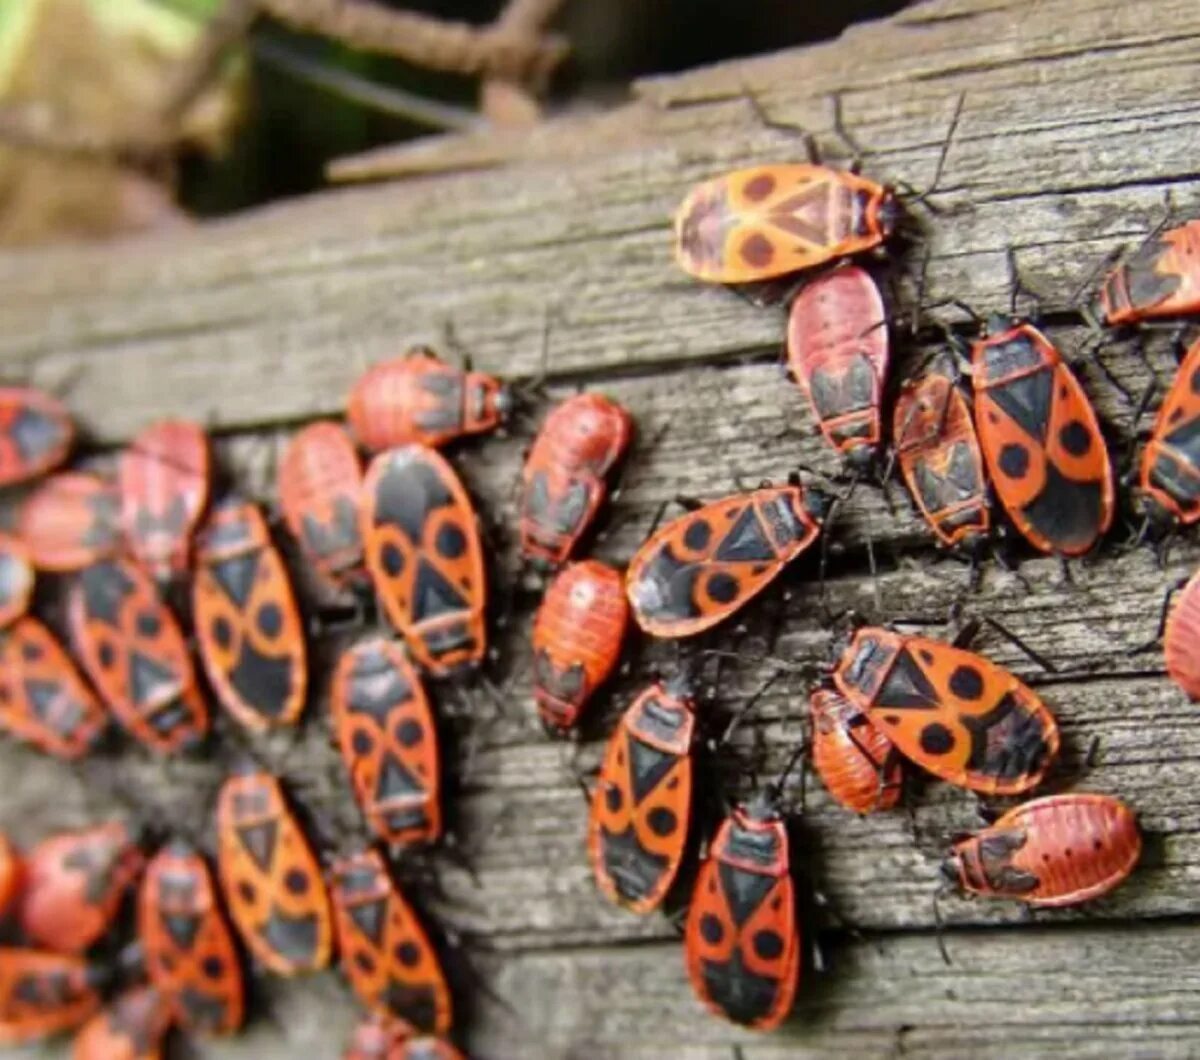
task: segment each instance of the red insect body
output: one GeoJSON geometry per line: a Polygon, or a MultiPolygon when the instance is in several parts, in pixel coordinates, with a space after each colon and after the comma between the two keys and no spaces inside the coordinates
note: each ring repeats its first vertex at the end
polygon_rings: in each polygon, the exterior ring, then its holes
{"type": "Polygon", "coordinates": [[[215,507],[197,538],[193,601],[193,616],[201,657],[210,683],[220,702],[241,724],[254,731],[295,723],[303,710],[308,686],[307,652],[302,622],[284,561],[272,543],[265,519],[255,504],[231,496],[215,507]]]}
{"type": "Polygon", "coordinates": [[[176,1023],[190,1033],[223,1035],[235,1033],[242,1025],[245,1012],[245,988],[240,961],[231,928],[219,904],[214,882],[205,858],[185,843],[175,840],[149,861],[138,897],[138,935],[150,979],[162,993],[176,1023]]]}
{"type": "Polygon", "coordinates": [[[1037,786],[1058,753],[1060,740],[1056,721],[1033,691],[1007,671],[983,657],[939,641],[868,627],[858,630],[832,674],[839,692],[868,716],[905,756],[946,781],[986,794],[1020,794],[1037,786]]]}
{"type": "Polygon", "coordinates": [[[633,420],[623,407],[598,394],[579,394],[559,404],[548,415],[525,461],[519,512],[522,553],[526,558],[555,567],[568,559],[593,522],[607,494],[608,479],[628,449],[633,433],[633,420]]]}
{"type": "Polygon", "coordinates": [[[342,1060],[463,1060],[463,1054],[445,1039],[420,1034],[404,1021],[384,1016],[372,1016],[358,1024],[342,1060]]]}
{"type": "Polygon", "coordinates": [[[101,991],[105,978],[98,969],[76,956],[31,949],[0,947],[0,1045],[32,1041],[70,1030],[83,1024],[102,1004],[101,991]]]}
{"type": "Polygon", "coordinates": [[[821,688],[814,691],[810,699],[812,722],[812,757],[814,767],[828,791],[839,804],[856,813],[865,814],[895,807],[901,794],[903,774],[902,760],[893,743],[863,710],[833,690],[821,688]]]}
{"type": "Polygon", "coordinates": [[[363,487],[359,519],[368,570],[389,621],[404,636],[415,660],[435,677],[448,677],[477,668],[486,653],[486,577],[476,515],[468,496],[452,466],[435,450],[417,444],[383,452],[371,462],[363,487]]]}
{"type": "Polygon", "coordinates": [[[967,400],[944,364],[935,364],[920,378],[905,384],[897,400],[893,423],[893,442],[904,479],[926,522],[943,545],[974,551],[990,532],[991,518],[982,453],[967,400]]]}
{"type": "Polygon", "coordinates": [[[51,632],[34,617],[22,617],[0,635],[0,730],[28,743],[46,753],[65,759],[79,758],[93,749],[108,726],[108,715],[88,685],[79,674],[73,661],[51,632]]]}
{"type": "Polygon", "coordinates": [[[331,873],[331,887],[343,971],[361,1002],[373,1013],[394,1016],[425,1032],[443,1033],[451,1026],[451,998],[437,955],[410,905],[392,880],[381,856],[372,849],[336,862],[331,873]]]}
{"type": "Polygon", "coordinates": [[[611,901],[641,915],[659,907],[674,881],[685,850],[690,823],[693,767],[691,749],[695,721],[692,700],[683,690],[655,683],[638,696],[625,712],[610,738],[592,800],[588,828],[588,851],[599,889],[611,901]]]}
{"type": "Polygon", "coordinates": [[[189,566],[191,536],[208,501],[211,473],[208,440],[202,428],[193,422],[166,420],[145,428],[121,454],[118,474],[123,528],[130,553],[160,581],[182,574],[189,566]]]}
{"type": "Polygon", "coordinates": [[[36,478],[66,461],[75,437],[75,427],[65,406],[55,398],[39,390],[19,387],[0,387],[0,488],[36,478]]]}
{"type": "Polygon", "coordinates": [[[1173,601],[1165,626],[1163,640],[1166,669],[1172,680],[1194,701],[1200,701],[1200,571],[1197,571],[1185,585],[1173,601]]]}
{"type": "Polygon", "coordinates": [[[703,1003],[718,1016],[762,1031],[779,1027],[790,1012],[797,987],[800,965],[800,928],[796,914],[794,887],[791,877],[788,836],[784,822],[762,801],[737,808],[721,825],[697,877],[685,933],[685,965],[694,990],[703,1003]]]}
{"type": "Polygon", "coordinates": [[[882,441],[881,408],[891,352],[884,303],[874,279],[863,269],[852,266],[830,271],[804,287],[791,304],[787,335],[788,357],[791,372],[806,395],[823,434],[832,447],[855,466],[867,466],[882,441]]]}
{"type": "Polygon", "coordinates": [[[25,936],[39,946],[61,953],[82,953],[101,938],[113,924],[125,896],[142,872],[146,860],[122,823],[112,822],[79,831],[63,833],[44,840],[27,852],[23,859],[23,886],[17,915],[25,936]]]}
{"type": "Polygon", "coordinates": [[[340,657],[333,680],[331,698],[335,732],[356,798],[374,833],[389,844],[407,845],[434,841],[441,835],[440,770],[437,736],[429,701],[418,675],[397,643],[379,638],[358,643],[340,657]]]}
{"type": "Polygon", "coordinates": [[[975,394],[975,419],[989,475],[1010,518],[1030,543],[1043,552],[1074,556],[1088,552],[1111,524],[1115,510],[1114,482],[1106,445],[1094,410],[1079,382],[1049,340],[1029,323],[998,321],[989,324],[991,334],[973,344],[972,371],[975,394]]]}
{"type": "Polygon", "coordinates": [[[217,806],[218,876],[233,920],[252,955],[270,971],[285,978],[327,967],[332,954],[332,923],[328,894],[319,864],[275,777],[260,771],[246,771],[229,777],[221,788],[217,806]]]}
{"type": "Polygon", "coordinates": [[[1200,314],[1200,221],[1191,221],[1182,226],[1168,230],[1147,241],[1132,255],[1109,272],[1100,293],[1100,307],[1105,322],[1113,326],[1138,323],[1150,319],[1200,314]]]}
{"type": "Polygon", "coordinates": [[[103,1011],[94,1016],[76,1036],[72,1052],[73,1060],[161,1060],[166,1036],[171,1022],[171,1013],[164,997],[152,986],[141,986],[130,990],[119,996],[103,1011]]]}
{"type": "Polygon", "coordinates": [[[770,164],[741,169],[696,185],[684,200],[675,216],[675,260],[688,274],[708,282],[736,284],[768,280],[873,249],[890,237],[896,226],[898,209],[893,191],[856,174],[813,164],[770,164]]]}
{"type": "Polygon", "coordinates": [[[1200,340],[1192,344],[1180,365],[1171,388],[1161,406],[1151,435],[1143,451],[1140,466],[1138,491],[1150,518],[1158,523],[1181,523],[1189,526],[1200,520],[1200,340]]]}
{"type": "Polygon", "coordinates": [[[622,590],[621,577],[618,571],[590,559],[570,566],[558,574],[548,589],[535,617],[533,635],[535,700],[544,723],[562,731],[573,726],[588,699],[616,668],[630,613],[622,590]]]}
{"type": "Polygon", "coordinates": [[[347,412],[348,421],[361,446],[373,452],[416,442],[436,448],[465,436],[492,431],[502,423],[511,409],[512,399],[507,388],[497,380],[481,372],[469,372],[444,363],[430,348],[418,347],[399,357],[373,366],[359,378],[351,392],[347,412]]]}
{"type": "Polygon", "coordinates": [[[5,917],[20,891],[23,883],[23,870],[20,855],[6,835],[0,832],[0,918],[5,917]]]}
{"type": "Polygon", "coordinates": [[[723,621],[763,590],[786,566],[817,539],[827,504],[819,493],[798,486],[770,487],[714,501],[663,526],[639,548],[626,573],[626,589],[637,623],[653,637],[677,637],[693,636],[723,621]]]}
{"type": "Polygon", "coordinates": [[[1104,795],[1074,793],[1040,798],[1011,809],[989,827],[955,844],[945,867],[946,874],[968,892],[983,896],[1013,898],[1032,905],[1057,907],[1077,904],[1103,895],[1121,883],[1135,867],[1141,852],[1141,838],[1133,813],[1120,800],[1104,795]]]}
{"type": "Polygon", "coordinates": [[[189,652],[176,619],[160,598],[154,584],[140,566],[122,557],[93,564],[81,572],[70,590],[69,615],[73,644],[86,672],[118,721],[146,747],[161,754],[194,747],[209,729],[208,710],[198,687],[189,652]]]}
{"type": "Polygon", "coordinates": [[[19,516],[19,534],[29,550],[33,564],[40,569],[58,572],[76,571],[96,561],[116,555],[122,545],[119,518],[120,498],[116,488],[97,476],[81,472],[65,472],[48,477],[24,501],[19,516]]]}
{"type": "Polygon", "coordinates": [[[278,473],[278,489],[281,509],[289,530],[299,543],[305,555],[322,576],[336,587],[357,581],[362,572],[363,548],[358,522],[358,505],[362,482],[362,472],[357,453],[345,429],[337,423],[319,422],[305,427],[292,438],[284,454],[278,473]]]}
{"type": "Polygon", "coordinates": [[[29,552],[23,543],[17,538],[0,532],[0,629],[11,625],[27,611],[34,586],[34,573],[29,552]]]}

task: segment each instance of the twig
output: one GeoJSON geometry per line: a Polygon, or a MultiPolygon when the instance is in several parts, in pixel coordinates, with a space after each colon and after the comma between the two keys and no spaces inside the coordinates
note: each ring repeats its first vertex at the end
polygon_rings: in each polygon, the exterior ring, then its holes
{"type": "MultiPolygon", "coordinates": [[[[526,126],[535,124],[540,117],[540,110],[533,94],[543,86],[529,81],[524,84],[510,77],[489,77],[481,85],[481,109],[485,117],[499,125],[526,126]]],[[[495,31],[521,35],[530,40],[535,40],[561,7],[562,0],[509,0],[492,26],[495,31]]]]}
{"type": "Polygon", "coordinates": [[[446,22],[411,12],[393,10],[371,0],[259,0],[260,11],[296,29],[332,38],[359,50],[391,55],[422,67],[469,75],[497,76],[524,80],[543,77],[565,56],[566,44],[557,38],[534,39],[491,26],[481,29],[462,23],[446,22]]]}

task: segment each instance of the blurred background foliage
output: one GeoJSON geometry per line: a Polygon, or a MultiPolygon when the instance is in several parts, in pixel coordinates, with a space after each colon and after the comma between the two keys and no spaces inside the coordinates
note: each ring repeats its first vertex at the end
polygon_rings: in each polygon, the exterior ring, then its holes
{"type": "MultiPolygon", "coordinates": [[[[0,136],[0,241],[11,243],[89,237],[186,222],[189,217],[218,215],[319,188],[329,159],[430,133],[429,127],[395,112],[389,92],[409,93],[473,111],[481,91],[475,79],[421,69],[390,57],[355,51],[335,41],[293,32],[275,20],[259,19],[226,60],[183,124],[168,156],[132,164],[117,151],[62,152],[0,136]],[[361,86],[383,96],[383,104],[363,102],[361,86]]],[[[84,130],[115,142],[138,139],[169,83],[224,0],[0,0],[0,108],[19,106],[51,132],[84,130]]],[[[608,105],[626,95],[631,78],[834,36],[853,21],[884,15],[903,6],[903,0],[844,0],[836,4],[781,0],[566,0],[551,27],[570,43],[570,56],[555,74],[544,102],[547,112],[608,105]]],[[[482,26],[498,17],[503,0],[381,0],[389,6],[482,26]]]]}

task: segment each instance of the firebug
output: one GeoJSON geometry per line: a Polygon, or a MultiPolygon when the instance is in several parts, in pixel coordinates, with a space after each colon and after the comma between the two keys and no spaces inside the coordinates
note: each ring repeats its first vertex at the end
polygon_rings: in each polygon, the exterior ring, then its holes
{"type": "Polygon", "coordinates": [[[636,620],[643,630],[655,637],[684,637],[698,634],[729,617],[765,588],[794,559],[817,539],[828,505],[824,495],[796,484],[783,487],[768,487],[716,500],[683,515],[661,528],[642,544],[626,573],[626,589],[636,620]]]}
{"type": "MultiPolygon", "coordinates": [[[[1139,503],[1152,523],[1161,528],[1176,524],[1191,525],[1200,520],[1200,339],[1186,351],[1172,385],[1161,406],[1151,436],[1142,452],[1137,490],[1139,503]]],[[[1199,236],[1200,223],[1196,223],[1199,236]]]]}
{"type": "Polygon", "coordinates": [[[295,724],[304,707],[308,684],[307,650],[300,614],[284,561],[272,542],[265,519],[254,503],[230,496],[215,506],[197,537],[192,598],[193,619],[202,659],[211,685],[222,705],[243,725],[254,731],[265,731],[268,727],[295,724]]]}
{"type": "Polygon", "coordinates": [[[617,403],[599,394],[579,394],[558,404],[546,418],[528,454],[523,468],[519,515],[522,556],[551,568],[567,561],[591,526],[607,495],[609,480],[627,451],[633,434],[633,420],[627,411],[617,403]]]}
{"type": "Polygon", "coordinates": [[[221,788],[217,806],[218,874],[232,919],[253,956],[270,971],[285,978],[327,967],[332,954],[332,923],[328,895],[320,867],[300,825],[286,801],[280,783],[275,777],[247,764],[230,776],[221,788]]]}
{"type": "Polygon", "coordinates": [[[83,1024],[102,1004],[102,991],[109,977],[102,969],[78,956],[24,948],[0,947],[0,1044],[12,1044],[37,1040],[70,1030],[83,1024]]]}
{"type": "Polygon", "coordinates": [[[412,908],[390,876],[383,858],[371,849],[335,862],[331,875],[331,886],[343,972],[360,1000],[371,1012],[398,1017],[424,1032],[443,1033],[451,1026],[451,996],[437,955],[412,908]]]}
{"type": "Polygon", "coordinates": [[[19,387],[0,387],[0,488],[27,481],[49,472],[66,460],[75,438],[75,426],[65,406],[55,398],[38,389],[19,387]]]}
{"type": "Polygon", "coordinates": [[[416,347],[401,356],[373,366],[358,379],[350,395],[346,418],[359,443],[372,453],[414,442],[438,448],[461,437],[492,431],[505,422],[513,407],[512,393],[503,383],[483,373],[463,370],[445,363],[428,347],[416,347]]]}
{"type": "Polygon", "coordinates": [[[34,584],[34,573],[29,551],[20,539],[0,532],[0,629],[9,626],[28,611],[34,584]]]}
{"type": "Polygon", "coordinates": [[[476,668],[486,655],[486,579],[476,513],[453,467],[435,450],[418,444],[380,453],[370,464],[362,489],[360,528],[366,551],[366,565],[390,623],[405,637],[414,659],[434,677],[447,677],[476,668]]]}
{"type": "Polygon", "coordinates": [[[904,755],[935,775],[951,783],[990,795],[1021,794],[1037,786],[1058,753],[1060,738],[1056,721],[1036,694],[1020,680],[983,656],[928,638],[904,635],[876,627],[858,629],[833,672],[838,691],[865,714],[904,755]]]}
{"type": "Polygon", "coordinates": [[[807,397],[822,432],[829,444],[856,469],[867,470],[882,441],[881,408],[891,355],[886,314],[880,290],[868,272],[854,265],[829,271],[803,287],[791,304],[787,335],[788,360],[791,373],[807,397]]]}
{"type": "Polygon", "coordinates": [[[19,853],[6,834],[0,832],[0,918],[5,917],[18,895],[22,887],[23,870],[19,853]]]}
{"type": "Polygon", "coordinates": [[[119,518],[120,497],[115,487],[98,476],[82,472],[65,472],[49,476],[27,497],[21,507],[18,527],[19,535],[30,551],[32,561],[37,568],[57,572],[77,571],[94,562],[116,555],[121,547],[121,532],[119,518]]]}
{"type": "Polygon", "coordinates": [[[1132,255],[1109,271],[1100,291],[1099,306],[1104,322],[1113,326],[1134,324],[1155,318],[1189,316],[1200,313],[1200,221],[1191,221],[1183,225],[1160,233],[1148,240],[1132,255]]]}
{"type": "Polygon", "coordinates": [[[560,730],[571,729],[592,693],[606,680],[616,666],[628,624],[629,610],[622,589],[620,572],[589,559],[569,566],[558,574],[548,588],[536,615],[533,630],[534,695],[541,718],[547,726],[560,730]]]}
{"type": "Polygon", "coordinates": [[[440,767],[437,736],[430,704],[419,676],[397,643],[379,637],[357,643],[341,655],[333,678],[331,696],[335,734],[357,800],[374,833],[387,844],[406,845],[435,841],[441,834],[440,767]]]}
{"type": "Polygon", "coordinates": [[[232,930],[220,905],[216,889],[206,858],[184,841],[174,839],[149,862],[138,895],[137,917],[138,935],[150,979],[161,992],[176,1024],[191,1033],[218,1035],[237,1033],[245,1016],[245,984],[232,930]]]}
{"type": "Polygon", "coordinates": [[[865,711],[831,688],[818,688],[810,696],[810,710],[812,726],[811,751],[814,768],[832,797],[840,804],[855,813],[866,814],[891,808],[896,805],[902,792],[903,764],[895,745],[865,711]]]}
{"type": "Polygon", "coordinates": [[[182,632],[174,615],[160,598],[155,585],[139,565],[123,557],[97,562],[81,571],[71,588],[68,609],[73,644],[86,672],[119,723],[148,748],[161,754],[194,747],[208,731],[209,718],[182,632]]]}
{"type": "Polygon", "coordinates": [[[104,1010],[92,1017],[76,1036],[72,1052],[73,1060],[162,1060],[165,1041],[171,1022],[171,1012],[166,1000],[156,988],[144,985],[127,990],[116,998],[104,1010]]]}
{"type": "Polygon", "coordinates": [[[1142,842],[1133,812],[1120,800],[1100,794],[1069,793],[1039,798],[1011,809],[987,828],[955,844],[943,867],[946,876],[968,893],[990,897],[1012,898],[1037,906],[1069,906],[1093,899],[1114,889],[1130,874],[1140,857],[1142,842]]]}

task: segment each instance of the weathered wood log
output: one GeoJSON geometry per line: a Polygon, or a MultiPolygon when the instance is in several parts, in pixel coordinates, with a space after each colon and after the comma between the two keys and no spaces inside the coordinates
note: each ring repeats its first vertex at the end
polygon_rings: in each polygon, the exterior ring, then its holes
{"type": "MultiPolygon", "coordinates": [[[[799,394],[779,373],[783,315],[689,281],[670,262],[668,216],[691,182],[741,163],[800,155],[799,141],[758,121],[748,93],[775,119],[808,127],[836,159],[833,95],[872,175],[928,185],[960,95],[964,105],[931,213],[915,204],[926,238],[892,270],[898,315],[922,314],[921,342],[901,340],[897,375],[919,363],[959,312],[936,304],[954,296],[984,312],[1009,305],[1008,247],[1049,314],[1049,331],[1065,350],[1086,352],[1093,337],[1077,313],[1097,266],[1116,245],[1138,242],[1163,216],[1165,188],[1182,214],[1195,212],[1200,9],[1177,0],[1118,6],[1102,0],[932,0],[829,44],[639,84],[635,101],[604,117],[554,121],[522,137],[444,140],[392,162],[426,174],[403,182],[345,189],[138,244],[0,255],[0,371],[63,390],[99,448],[117,444],[158,414],[196,415],[221,434],[221,461],[239,485],[273,504],[273,466],[291,427],[314,416],[335,415],[360,369],[421,339],[445,344],[447,328],[480,367],[527,380],[544,374],[549,398],[589,386],[624,401],[639,420],[639,438],[597,555],[627,561],[664,502],[679,494],[710,497],[805,466],[836,474],[799,394]]],[[[439,690],[453,790],[450,812],[467,866],[445,853],[401,865],[423,907],[463,944],[451,960],[465,1011],[462,1038],[486,1057],[722,1056],[740,1041],[746,1055],[1091,1055],[1187,1055],[1195,1040],[1196,944],[1185,920],[1200,911],[1200,746],[1193,707],[1163,676],[1159,653],[1124,654],[1153,634],[1164,588],[1200,560],[1195,543],[1177,546],[1166,571],[1120,543],[1135,531],[1125,525],[1063,585],[1056,562],[1024,557],[1016,574],[987,563],[980,592],[969,596],[966,566],[937,552],[898,489],[857,488],[836,521],[824,593],[808,556],[740,620],[704,642],[730,652],[705,711],[714,732],[772,673],[784,669],[704,775],[731,797],[773,773],[804,730],[803,698],[830,650],[833,613],[941,627],[954,604],[993,615],[1056,665],[1048,674],[991,631],[980,648],[1033,682],[1063,723],[1066,750],[1051,785],[1111,791],[1131,801],[1149,835],[1143,866],[1124,889],[1084,910],[1029,915],[1009,903],[942,902],[954,967],[942,966],[933,937],[937,859],[950,835],[978,824],[975,798],[930,782],[912,793],[913,811],[855,820],[809,783],[800,826],[802,869],[838,916],[823,918],[833,966],[825,977],[807,973],[796,1020],[786,1033],[759,1041],[705,1017],[684,982],[676,930],[666,918],[629,919],[597,897],[583,853],[584,806],[573,773],[593,769],[617,713],[650,671],[675,662],[672,645],[637,643],[628,669],[593,706],[577,751],[542,736],[529,703],[527,630],[536,597],[515,570],[512,487],[533,425],[521,419],[511,435],[461,447],[454,456],[493,531],[502,710],[478,691],[439,690]],[[512,1003],[514,1015],[486,998],[480,982],[512,1003]]],[[[0,825],[22,840],[111,811],[209,840],[212,792],[237,744],[226,723],[211,758],[154,764],[130,747],[73,770],[0,745],[0,825]]],[[[327,851],[364,837],[329,738],[322,681],[301,736],[256,742],[255,750],[286,777],[327,851]]],[[[217,1056],[335,1055],[354,1007],[331,975],[306,984],[269,987],[251,1038],[211,1049],[217,1056]]],[[[1122,461],[1133,439],[1133,404],[1094,362],[1097,355],[1131,396],[1172,371],[1165,335],[1148,336],[1149,368],[1121,342],[1084,356],[1081,371],[1122,461]]],[[[340,638],[313,641],[324,675],[340,638]]],[[[314,609],[338,603],[309,591],[314,609]]]]}

